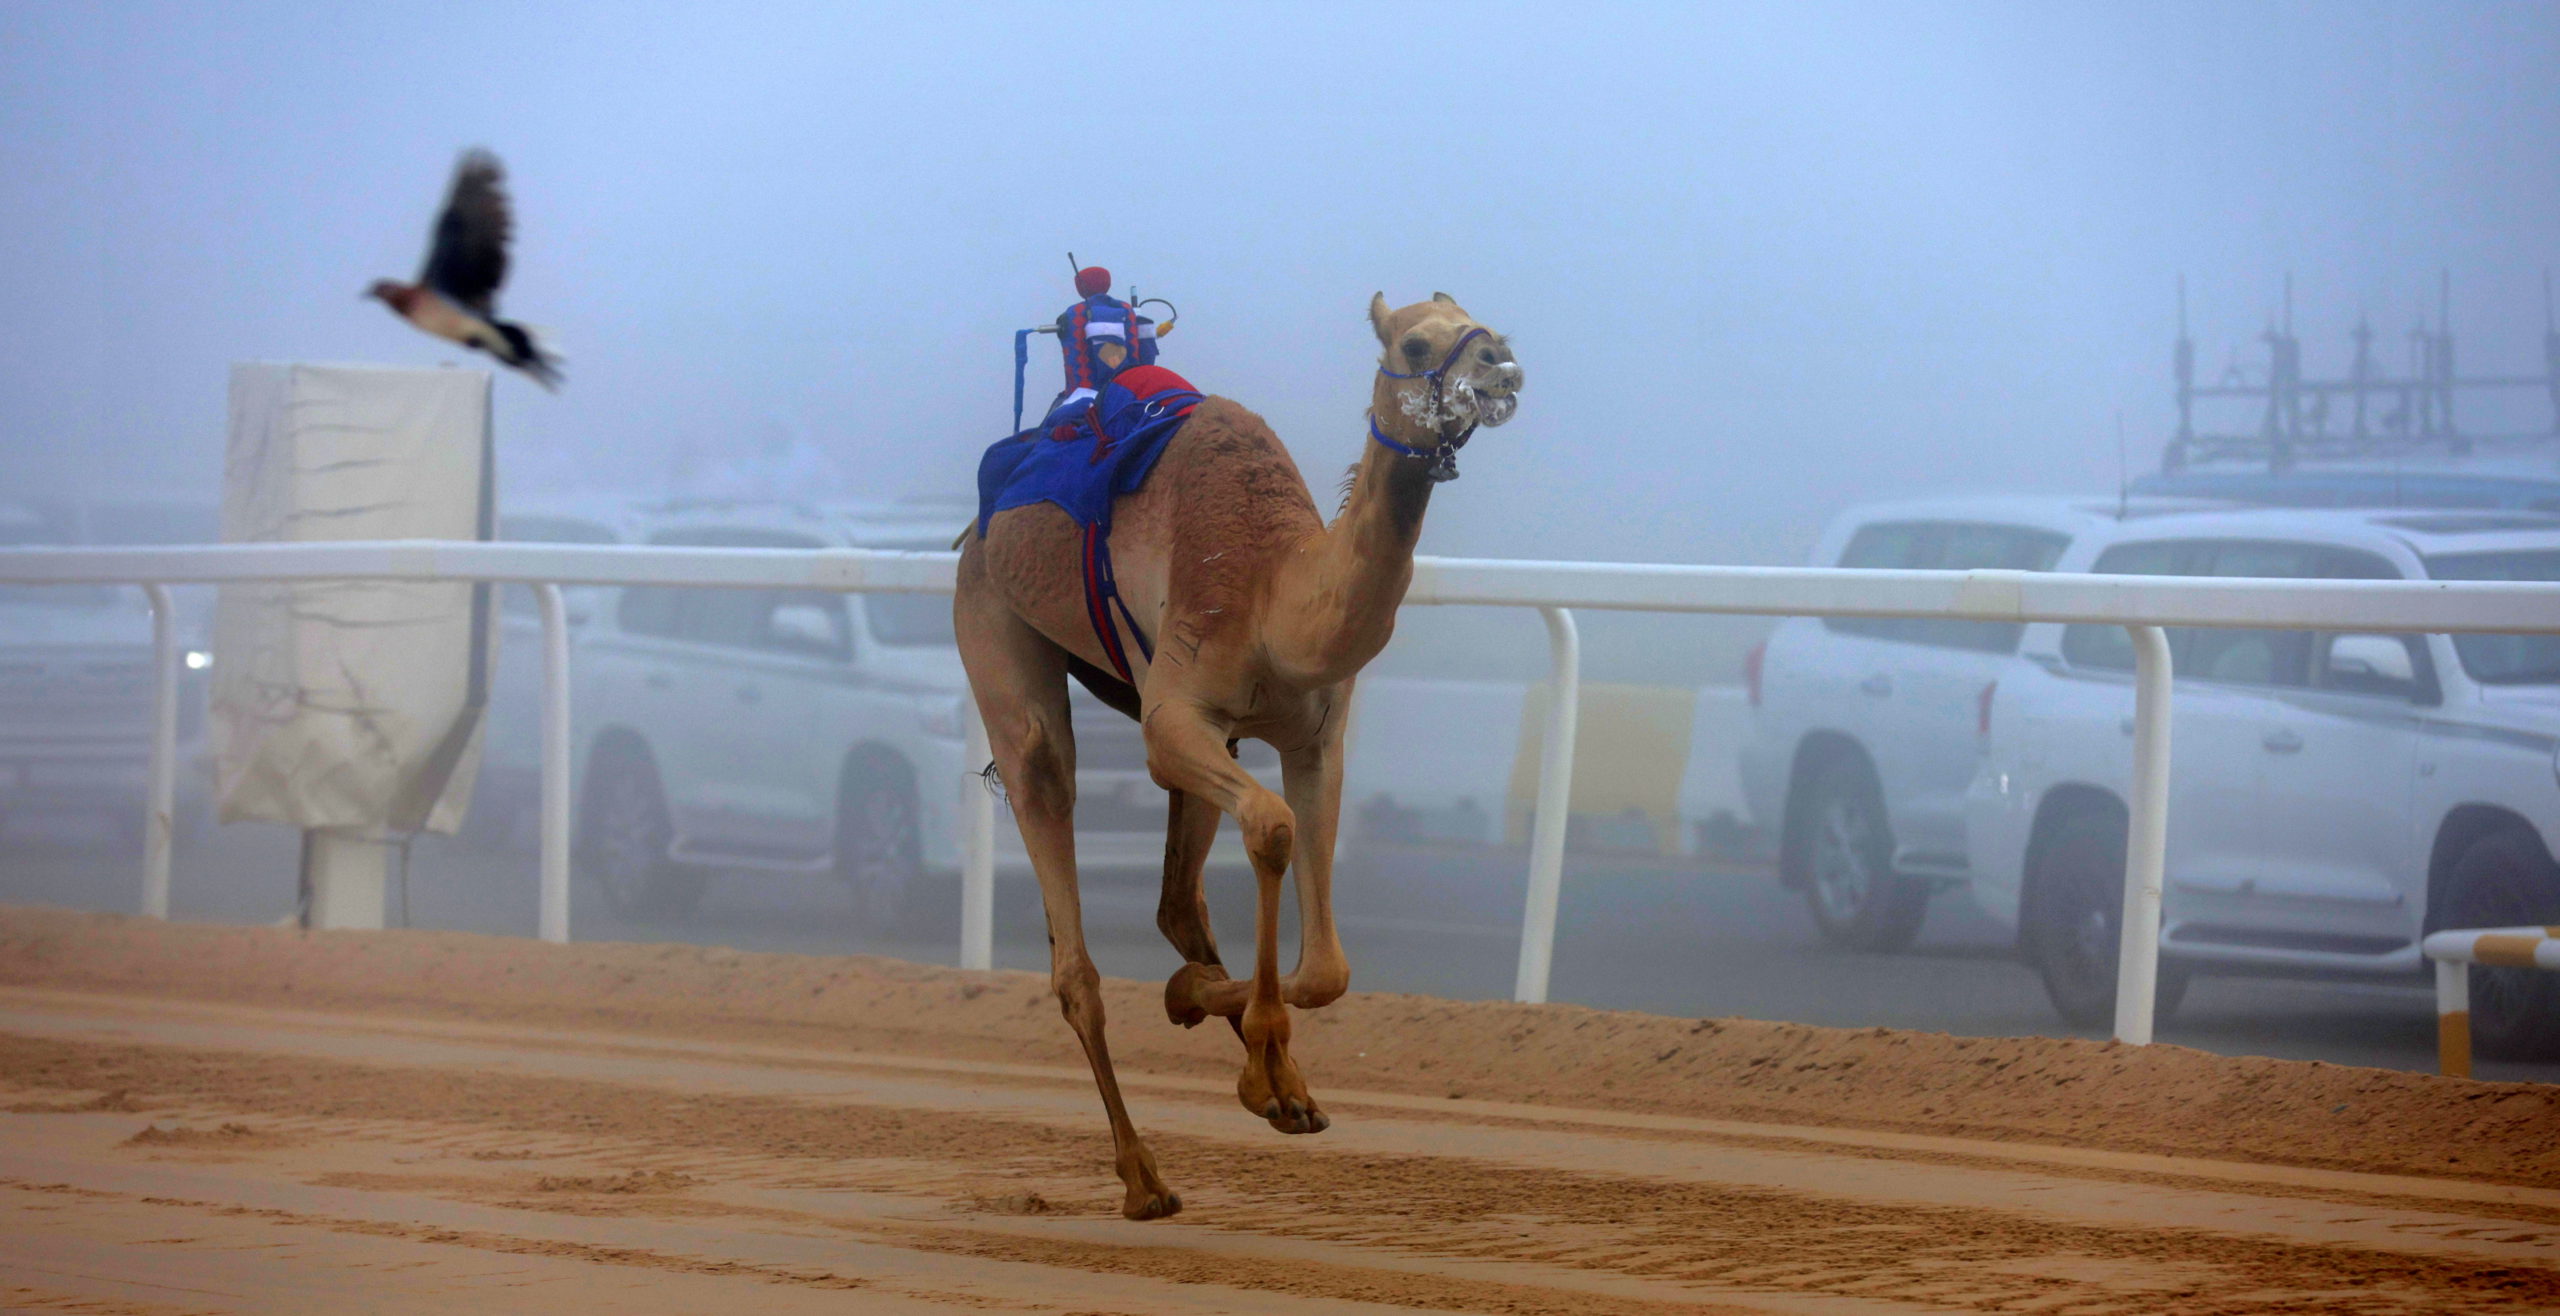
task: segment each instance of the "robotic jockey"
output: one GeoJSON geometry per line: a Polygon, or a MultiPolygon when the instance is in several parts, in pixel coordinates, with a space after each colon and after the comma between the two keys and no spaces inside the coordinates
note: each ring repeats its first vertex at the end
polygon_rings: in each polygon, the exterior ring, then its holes
{"type": "Polygon", "coordinates": [[[1122,682],[1132,681],[1123,633],[1143,657],[1152,657],[1151,639],[1118,593],[1108,546],[1115,499],[1135,492],[1204,395],[1171,370],[1155,365],[1159,335],[1172,329],[1172,314],[1162,326],[1109,295],[1111,276],[1101,267],[1081,267],[1074,276],[1080,299],[1049,328],[1016,331],[1015,432],[987,449],[979,465],[979,513],[974,532],[983,538],[995,513],[1037,503],[1053,503],[1075,520],[1085,540],[1081,556],[1088,616],[1106,660],[1122,682]],[[1026,431],[1020,426],[1028,338],[1043,331],[1058,334],[1065,366],[1065,387],[1041,421],[1026,431]]]}
{"type": "Polygon", "coordinates": [[[1159,339],[1174,327],[1139,314],[1135,306],[1110,296],[1111,273],[1101,266],[1078,268],[1074,285],[1081,299],[1058,316],[1051,331],[1059,338],[1064,368],[1064,385],[1038,429],[1059,423],[1096,398],[1099,389],[1125,369],[1155,363],[1159,339]]]}

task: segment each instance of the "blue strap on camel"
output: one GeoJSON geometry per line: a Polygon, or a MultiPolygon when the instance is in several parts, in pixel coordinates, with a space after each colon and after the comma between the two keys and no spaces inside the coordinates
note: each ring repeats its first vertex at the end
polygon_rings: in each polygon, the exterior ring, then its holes
{"type": "Polygon", "coordinates": [[[1108,545],[1114,502],[1142,487],[1168,442],[1204,396],[1178,374],[1154,364],[1156,328],[1127,304],[1108,297],[1109,272],[1092,266],[1078,271],[1077,289],[1085,298],[1058,319],[1068,384],[1041,423],[992,445],[981,458],[977,533],[983,538],[993,513],[1046,501],[1069,513],[1082,531],[1082,570],[1088,619],[1115,674],[1124,682],[1135,682],[1116,623],[1124,624],[1143,658],[1152,659],[1151,641],[1121,598],[1114,581],[1108,545]]]}

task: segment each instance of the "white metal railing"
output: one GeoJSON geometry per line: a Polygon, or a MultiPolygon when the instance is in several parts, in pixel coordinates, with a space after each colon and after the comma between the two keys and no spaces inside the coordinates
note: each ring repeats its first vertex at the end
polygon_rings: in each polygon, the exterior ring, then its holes
{"type": "MultiPolygon", "coordinates": [[[[1922,571],[1510,561],[1419,557],[1407,604],[1537,607],[1548,622],[1556,695],[1549,706],[1515,995],[1525,1002],[1545,999],[1551,963],[1577,710],[1578,645],[1570,608],[1683,613],[1887,617],[2124,624],[2134,638],[2136,718],[2115,1036],[2131,1044],[2152,1038],[2170,755],[2171,656],[2161,626],[2190,626],[2422,632],[2560,633],[2560,585],[2522,582],[2336,581],[2118,576],[2004,571],[1922,571]]],[[[555,587],[568,584],[815,588],[859,592],[951,593],[958,555],[946,552],[748,549],[400,541],[215,545],[171,548],[0,549],[0,583],[143,584],[153,604],[160,679],[155,688],[151,841],[146,847],[145,914],[166,917],[169,855],[166,815],[174,764],[175,650],[165,585],[336,579],[515,582],[538,587],[545,634],[540,934],[567,939],[569,816],[567,623],[555,587]]],[[[979,790],[963,816],[962,966],[991,963],[992,802],[979,790]]],[[[971,754],[984,757],[986,740],[972,700],[966,700],[971,754]]]]}

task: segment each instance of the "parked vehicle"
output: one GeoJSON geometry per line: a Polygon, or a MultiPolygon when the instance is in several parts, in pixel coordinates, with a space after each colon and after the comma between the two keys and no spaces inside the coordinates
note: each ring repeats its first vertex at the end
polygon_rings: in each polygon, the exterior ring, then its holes
{"type": "MultiPolygon", "coordinates": [[[[504,586],[500,598],[500,636],[485,718],[480,767],[462,838],[485,849],[506,846],[518,840],[539,801],[541,688],[543,668],[543,633],[532,587],[504,586]]],[[[499,516],[497,538],[503,541],[574,544],[630,543],[646,519],[635,503],[608,495],[531,503],[499,516]]],[[[611,603],[611,590],[590,586],[568,586],[563,588],[564,611],[573,637],[599,609],[611,603]]]]}
{"type": "MultiPolygon", "coordinates": [[[[2560,758],[2560,638],[2173,629],[2174,707],[2161,1002],[2172,1006],[2193,971],[2409,975],[2424,967],[2418,941],[2437,928],[2560,923],[2560,758]]],[[[2031,625],[1991,693],[1965,812],[1973,898],[1987,912],[2012,926],[2066,1020],[2095,1027],[2113,1014],[2132,707],[2130,642],[2121,626],[2031,625]]],[[[2105,573],[2364,579],[2560,580],[2560,517],[2504,512],[2246,510],[2133,518],[2075,544],[2059,565],[2105,573]]],[[[2473,1034],[2484,1055],[2560,1055],[2560,978],[2526,971],[2474,969],[2473,1034]]]]}
{"type": "MultiPolygon", "coordinates": [[[[2013,664],[2022,629],[2015,624],[1938,619],[1788,618],[1751,654],[1745,673],[1751,727],[1738,760],[1745,801],[1759,829],[1777,839],[1779,879],[1802,893],[1820,932],[1835,944],[1876,951],[1900,950],[1917,935],[1932,895],[1963,883],[1971,872],[1965,836],[1965,791],[1973,776],[1993,687],[2013,664]]],[[[1853,509],[1830,525],[1813,554],[1814,565],[1858,568],[2050,570],[2065,564],[2076,544],[2109,534],[2121,522],[2199,506],[2191,501],[1988,498],[1896,502],[1853,509]]]]}
{"type": "MultiPolygon", "coordinates": [[[[716,873],[831,873],[847,884],[858,918],[884,928],[910,921],[946,893],[956,910],[957,814],[964,790],[987,789],[963,749],[966,692],[947,597],[809,590],[624,588],[581,627],[576,662],[580,865],[617,910],[674,916],[692,909],[716,873]]],[[[938,508],[692,503],[659,512],[642,542],[711,547],[945,549],[969,512],[938,508]]],[[[1165,820],[1164,793],[1149,780],[1137,725],[1070,686],[1078,753],[1079,861],[1089,869],[1151,868],[1161,862],[1165,820]]],[[[1023,865],[1018,839],[999,821],[998,861],[1023,865]]],[[[1269,772],[1277,758],[1248,751],[1247,762],[1269,772]]]]}
{"type": "MultiPolygon", "coordinates": [[[[152,618],[140,589],[105,586],[0,586],[0,820],[44,814],[82,814],[104,819],[128,843],[138,843],[144,822],[155,672],[152,618]]],[[[0,504],[0,545],[208,542],[219,538],[213,510],[197,503],[137,501],[51,507],[0,504]]],[[[176,829],[185,834],[203,826],[210,811],[209,759],[204,738],[205,675],[210,662],[201,592],[180,592],[175,623],[184,654],[179,693],[176,829]]]]}

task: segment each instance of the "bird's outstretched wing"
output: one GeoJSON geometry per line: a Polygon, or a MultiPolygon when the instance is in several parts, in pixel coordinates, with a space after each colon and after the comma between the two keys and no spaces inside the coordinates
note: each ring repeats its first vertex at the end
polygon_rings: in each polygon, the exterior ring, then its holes
{"type": "Polygon", "coordinates": [[[485,314],[494,310],[494,294],[506,278],[512,215],[503,188],[503,168],[495,156],[482,148],[468,150],[458,163],[443,211],[439,216],[420,282],[446,297],[485,314]]]}

